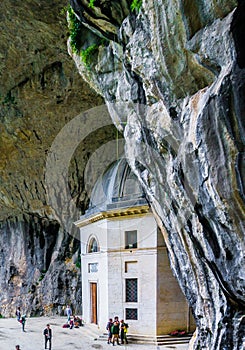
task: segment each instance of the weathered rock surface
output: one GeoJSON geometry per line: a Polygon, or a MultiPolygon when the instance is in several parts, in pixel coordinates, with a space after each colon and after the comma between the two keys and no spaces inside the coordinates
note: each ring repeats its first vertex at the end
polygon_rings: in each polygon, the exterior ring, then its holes
{"type": "MultiPolygon", "coordinates": [[[[79,263],[79,242],[71,235],[72,227],[64,227],[64,217],[58,216],[48,198],[45,180],[47,157],[57,134],[76,116],[96,105],[100,105],[103,101],[81,78],[67,52],[67,31],[66,12],[61,13],[67,1],[21,1],[3,0],[0,25],[0,75],[1,79],[0,94],[0,217],[1,224],[0,245],[1,252],[0,281],[0,313],[5,316],[14,315],[15,308],[19,305],[22,311],[32,315],[57,311],[57,306],[70,302],[75,312],[81,312],[81,283],[79,263]]],[[[69,184],[75,201],[80,202],[80,210],[86,205],[86,191],[81,180],[81,175],[89,153],[108,136],[102,132],[98,137],[87,138],[82,146],[78,148],[69,166],[69,184]]],[[[63,192],[61,187],[57,197],[63,192]]]]}
{"type": "Polygon", "coordinates": [[[187,299],[192,307],[197,327],[189,349],[243,349],[245,288],[244,277],[244,138],[245,97],[244,20],[244,2],[225,0],[221,2],[211,1],[180,1],[154,0],[144,1],[139,11],[130,12],[130,2],[121,2],[121,12],[127,16],[114,16],[113,8],[119,5],[117,1],[110,1],[110,11],[106,9],[108,2],[95,2],[92,8],[88,6],[88,1],[71,0],[71,4],[77,16],[84,25],[79,43],[82,51],[96,43],[97,48],[88,67],[79,55],[69,50],[81,74],[97,92],[104,96],[113,121],[119,130],[123,130],[126,143],[126,153],[131,167],[143,185],[167,244],[172,268],[187,299]],[[100,44],[98,35],[107,39],[100,44]]]}

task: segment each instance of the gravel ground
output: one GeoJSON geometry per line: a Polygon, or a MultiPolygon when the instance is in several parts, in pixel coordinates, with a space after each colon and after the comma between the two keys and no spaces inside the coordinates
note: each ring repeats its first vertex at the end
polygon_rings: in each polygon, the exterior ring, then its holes
{"type": "MultiPolygon", "coordinates": [[[[0,319],[0,350],[15,350],[15,345],[19,344],[21,350],[40,350],[44,349],[44,340],[43,331],[48,322],[51,326],[53,333],[52,350],[73,350],[78,349],[82,350],[97,349],[104,350],[112,347],[106,343],[106,339],[99,339],[99,336],[104,332],[92,325],[86,325],[77,329],[65,329],[61,327],[66,321],[66,317],[40,317],[38,318],[27,318],[25,328],[25,332],[22,331],[21,324],[14,318],[6,318],[0,319]]],[[[114,349],[120,348],[122,350],[167,350],[171,349],[186,350],[188,349],[188,345],[178,345],[160,346],[136,344],[131,343],[127,345],[113,346],[114,349]]]]}

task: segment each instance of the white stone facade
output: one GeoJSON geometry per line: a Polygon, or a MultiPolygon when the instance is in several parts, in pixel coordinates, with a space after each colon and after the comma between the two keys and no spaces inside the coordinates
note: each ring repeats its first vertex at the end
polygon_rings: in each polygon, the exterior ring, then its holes
{"type": "Polygon", "coordinates": [[[162,236],[159,232],[154,218],[151,212],[136,215],[132,214],[99,220],[82,226],[83,220],[76,223],[80,228],[81,238],[82,270],[82,281],[83,319],[88,323],[96,323],[103,331],[109,317],[119,316],[129,324],[129,334],[150,336],[155,337],[169,332],[175,329],[186,329],[187,323],[188,306],[174,278],[170,269],[165,246],[162,236]],[[126,279],[137,279],[137,302],[126,302],[126,279]],[[125,231],[133,231],[137,230],[137,248],[131,248],[125,249],[125,231]],[[92,306],[91,283],[96,284],[96,310],[92,306]],[[126,315],[126,309],[137,309],[137,319],[128,319],[126,315]],[[89,252],[89,244],[94,237],[98,244],[98,252],[89,252]],[[96,311],[96,317],[93,316],[96,311]]]}
{"type": "Polygon", "coordinates": [[[189,331],[195,328],[187,303],[170,269],[166,246],[162,234],[158,229],[156,222],[137,179],[129,168],[125,159],[121,159],[112,165],[98,180],[91,195],[90,205],[86,213],[75,224],[80,228],[81,248],[83,317],[85,323],[95,323],[103,332],[109,318],[119,317],[129,324],[128,334],[137,338],[148,337],[155,341],[160,336],[180,329],[189,331]]]}

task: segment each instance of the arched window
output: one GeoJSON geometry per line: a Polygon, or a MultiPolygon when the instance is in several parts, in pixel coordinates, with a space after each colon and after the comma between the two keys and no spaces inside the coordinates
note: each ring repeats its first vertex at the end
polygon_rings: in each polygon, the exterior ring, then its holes
{"type": "Polygon", "coordinates": [[[99,250],[99,248],[97,240],[93,237],[92,237],[89,242],[88,247],[88,253],[92,253],[100,251],[99,250]]]}

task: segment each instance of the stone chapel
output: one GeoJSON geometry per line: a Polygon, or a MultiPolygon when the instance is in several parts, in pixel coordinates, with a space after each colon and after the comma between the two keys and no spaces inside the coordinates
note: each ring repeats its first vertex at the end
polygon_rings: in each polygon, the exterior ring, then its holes
{"type": "Polygon", "coordinates": [[[86,323],[94,323],[103,330],[109,318],[117,316],[129,324],[128,334],[135,339],[145,339],[156,341],[161,336],[177,329],[181,329],[189,332],[195,329],[194,321],[187,303],[170,268],[166,246],[162,235],[157,225],[138,180],[129,167],[124,157],[114,163],[99,177],[92,192],[89,207],[85,214],[74,224],[80,228],[81,249],[83,318],[86,323]]]}

